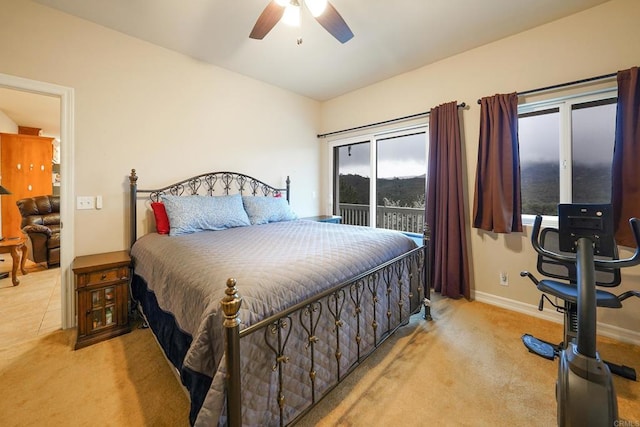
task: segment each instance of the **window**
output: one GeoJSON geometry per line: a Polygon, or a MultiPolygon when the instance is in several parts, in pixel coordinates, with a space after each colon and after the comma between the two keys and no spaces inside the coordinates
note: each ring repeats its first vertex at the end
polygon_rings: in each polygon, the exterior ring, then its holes
{"type": "Polygon", "coordinates": [[[335,214],[343,216],[341,223],[399,230],[404,232],[422,234],[424,222],[427,146],[427,135],[424,127],[416,129],[332,142],[333,158],[333,209],[335,214]]]}
{"type": "Polygon", "coordinates": [[[520,159],[522,211],[525,214],[536,214],[555,215],[557,206],[560,200],[560,184],[559,180],[560,162],[560,135],[559,131],[560,125],[559,108],[553,108],[535,112],[520,114],[518,124],[520,159]]]}
{"type": "Polygon", "coordinates": [[[557,215],[557,203],[609,203],[611,190],[611,168],[615,136],[616,106],[616,93],[613,89],[598,94],[522,105],[519,108],[519,120],[518,124],[521,176],[522,211],[524,216],[537,214],[553,216],[557,215]]]}

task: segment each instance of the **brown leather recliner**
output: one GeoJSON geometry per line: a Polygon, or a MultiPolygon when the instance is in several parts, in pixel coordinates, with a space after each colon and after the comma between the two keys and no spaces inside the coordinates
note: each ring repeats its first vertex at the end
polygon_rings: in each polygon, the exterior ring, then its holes
{"type": "Polygon", "coordinates": [[[16,202],[22,217],[21,227],[24,234],[28,236],[29,254],[29,259],[36,263],[41,263],[46,262],[47,267],[60,264],[60,205],[59,196],[48,195],[21,199],[16,202]]]}

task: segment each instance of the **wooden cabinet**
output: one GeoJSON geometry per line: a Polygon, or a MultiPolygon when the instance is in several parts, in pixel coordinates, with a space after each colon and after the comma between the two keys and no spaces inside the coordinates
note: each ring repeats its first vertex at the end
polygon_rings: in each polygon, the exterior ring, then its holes
{"type": "Polygon", "coordinates": [[[2,237],[17,237],[22,236],[21,229],[21,216],[15,202],[26,197],[31,197],[52,194],[52,174],[53,138],[30,135],[0,133],[0,173],[2,178],[1,183],[11,194],[2,196],[1,202],[2,226],[2,237]]]}
{"type": "Polygon", "coordinates": [[[77,305],[77,338],[75,350],[110,338],[130,332],[128,309],[130,269],[130,258],[127,250],[100,254],[76,257],[71,265],[74,273],[77,305]]]}

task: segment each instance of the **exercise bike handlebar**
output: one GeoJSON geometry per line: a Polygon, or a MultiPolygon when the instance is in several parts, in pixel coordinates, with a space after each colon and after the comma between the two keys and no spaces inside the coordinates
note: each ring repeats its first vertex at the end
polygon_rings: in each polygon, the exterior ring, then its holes
{"type": "MultiPolygon", "coordinates": [[[[621,268],[633,266],[640,263],[640,220],[636,218],[631,218],[629,222],[636,245],[635,253],[630,258],[615,260],[603,260],[595,259],[594,264],[599,267],[608,268],[621,268]]],[[[576,263],[576,257],[564,255],[547,250],[540,245],[539,238],[540,230],[543,216],[537,215],[534,222],[531,238],[533,248],[540,254],[557,261],[563,262],[576,263]]]]}

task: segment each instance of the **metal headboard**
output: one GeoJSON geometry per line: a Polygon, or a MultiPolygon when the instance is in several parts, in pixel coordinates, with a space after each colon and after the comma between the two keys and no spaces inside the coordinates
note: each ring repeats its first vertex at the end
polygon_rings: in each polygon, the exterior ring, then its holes
{"type": "Polygon", "coordinates": [[[134,244],[137,238],[137,200],[140,193],[147,194],[150,202],[160,202],[162,195],[172,195],[183,196],[194,195],[213,196],[234,194],[238,193],[242,195],[281,197],[283,194],[290,203],[290,179],[287,175],[286,188],[276,188],[248,175],[228,171],[204,173],[158,189],[138,189],[136,170],[132,169],[129,177],[130,187],[130,247],[134,244]]]}

